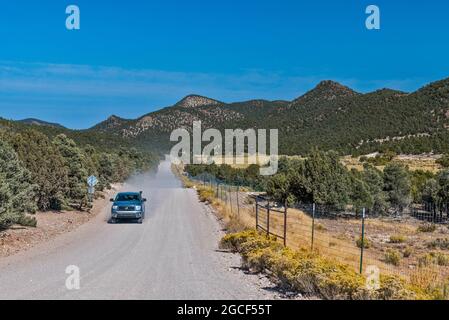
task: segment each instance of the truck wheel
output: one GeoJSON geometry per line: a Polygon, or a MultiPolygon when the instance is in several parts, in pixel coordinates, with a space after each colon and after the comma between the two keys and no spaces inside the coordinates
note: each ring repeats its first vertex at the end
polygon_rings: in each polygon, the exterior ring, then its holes
{"type": "Polygon", "coordinates": [[[141,218],[137,220],[138,225],[139,224],[142,224],[143,222],[143,218],[141,218]]]}
{"type": "Polygon", "coordinates": [[[115,218],[111,218],[110,220],[110,224],[115,224],[116,223],[116,219],[115,218]]]}

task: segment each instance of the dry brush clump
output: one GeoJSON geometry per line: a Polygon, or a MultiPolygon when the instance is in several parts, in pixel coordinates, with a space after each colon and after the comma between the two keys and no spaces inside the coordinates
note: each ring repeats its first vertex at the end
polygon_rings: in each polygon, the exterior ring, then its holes
{"type": "Polygon", "coordinates": [[[198,195],[201,202],[205,202],[212,203],[215,197],[215,192],[212,188],[203,186],[201,186],[197,188],[198,195]]]}
{"type": "Polygon", "coordinates": [[[393,244],[399,244],[403,243],[407,241],[407,237],[403,235],[399,234],[395,234],[390,236],[389,242],[393,244]]]}
{"type": "Polygon", "coordinates": [[[449,250],[449,238],[439,238],[432,241],[428,244],[428,247],[434,249],[449,250]]]}
{"type": "Polygon", "coordinates": [[[254,230],[248,230],[243,232],[226,235],[221,242],[221,247],[242,254],[244,267],[255,272],[265,272],[271,274],[282,286],[310,296],[317,296],[324,299],[384,299],[388,300],[409,299],[432,299],[424,291],[408,285],[402,278],[391,276],[380,276],[380,287],[376,289],[368,289],[366,278],[347,265],[325,258],[318,254],[305,249],[295,251],[280,244],[274,237],[263,235],[254,230]]]}
{"type": "Polygon", "coordinates": [[[436,231],[436,225],[432,223],[427,223],[420,225],[417,230],[418,232],[427,233],[431,233],[435,231],[436,231]]]}
{"type": "Polygon", "coordinates": [[[369,239],[365,238],[364,237],[362,241],[362,237],[359,237],[356,241],[356,245],[358,248],[362,248],[362,244],[364,249],[367,249],[371,247],[371,241],[369,239]]]}
{"type": "Polygon", "coordinates": [[[221,221],[223,225],[228,232],[239,232],[250,228],[254,226],[254,222],[252,217],[248,209],[244,207],[240,208],[238,214],[235,207],[233,211],[226,202],[220,199],[216,198],[216,191],[211,187],[197,184],[187,181],[187,183],[192,183],[192,187],[194,186],[196,188],[198,195],[200,201],[210,204],[214,209],[215,213],[221,221]]]}
{"type": "Polygon", "coordinates": [[[426,267],[434,265],[441,266],[449,266],[449,255],[439,252],[431,252],[421,256],[418,260],[420,268],[421,267],[426,267]]]}
{"type": "Polygon", "coordinates": [[[384,256],[384,261],[388,264],[394,265],[395,266],[399,266],[402,258],[400,252],[394,249],[387,249],[384,256]]]}

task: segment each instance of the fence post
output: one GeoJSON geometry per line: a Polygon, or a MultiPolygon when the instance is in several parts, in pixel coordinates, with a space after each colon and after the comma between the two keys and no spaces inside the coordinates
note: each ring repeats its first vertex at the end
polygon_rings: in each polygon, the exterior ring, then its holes
{"type": "Polygon", "coordinates": [[[286,246],[287,242],[287,238],[286,240],[287,234],[287,207],[288,203],[287,205],[287,200],[285,200],[284,207],[284,240],[283,238],[284,242],[284,246],[286,246]]]}
{"type": "Polygon", "coordinates": [[[267,210],[267,236],[269,236],[270,232],[270,202],[268,199],[267,204],[267,208],[266,206],[267,210]]]}
{"type": "Polygon", "coordinates": [[[314,245],[314,234],[315,218],[315,212],[316,210],[315,203],[313,203],[312,208],[312,226],[311,243],[311,251],[313,251],[314,245]]]}
{"type": "Polygon", "coordinates": [[[216,194],[216,198],[219,198],[219,182],[217,182],[216,194]]]}
{"type": "Polygon", "coordinates": [[[228,187],[229,203],[230,205],[231,217],[233,213],[232,208],[232,190],[230,184],[228,187]]]}
{"type": "Polygon", "coordinates": [[[256,194],[256,203],[255,207],[256,223],[256,229],[257,231],[259,226],[258,219],[258,197],[256,194]]]}
{"type": "Polygon", "coordinates": [[[361,241],[361,245],[360,264],[360,274],[364,273],[363,272],[363,258],[365,242],[365,208],[363,208],[362,213],[362,228],[361,241]]]}
{"type": "Polygon", "coordinates": [[[237,187],[237,195],[236,193],[237,200],[236,198],[237,204],[237,208],[238,216],[240,216],[240,212],[239,201],[239,184],[237,187]]]}

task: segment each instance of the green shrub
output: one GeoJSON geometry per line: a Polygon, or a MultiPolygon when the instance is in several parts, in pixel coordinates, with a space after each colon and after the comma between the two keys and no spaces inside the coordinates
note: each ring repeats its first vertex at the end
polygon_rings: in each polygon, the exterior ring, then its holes
{"type": "Polygon", "coordinates": [[[390,243],[392,243],[397,244],[406,242],[407,238],[405,236],[401,235],[397,234],[399,235],[391,235],[390,238],[390,243]]]}
{"type": "Polygon", "coordinates": [[[429,248],[436,249],[448,250],[449,248],[449,238],[443,238],[445,239],[439,238],[429,243],[428,246],[429,248]]]}
{"type": "MultiPolygon", "coordinates": [[[[371,241],[365,237],[364,236],[363,242],[363,246],[366,250],[367,249],[371,247],[371,241]]],[[[360,236],[360,238],[356,240],[356,244],[358,248],[362,248],[362,239],[360,236]]]]}
{"type": "Polygon", "coordinates": [[[35,228],[37,225],[37,221],[35,217],[27,216],[25,215],[19,219],[18,224],[22,226],[31,227],[35,228]]]}
{"type": "Polygon", "coordinates": [[[384,259],[386,263],[391,264],[397,266],[399,266],[401,260],[401,256],[399,252],[397,250],[389,249],[388,249],[385,254],[384,259]]]}

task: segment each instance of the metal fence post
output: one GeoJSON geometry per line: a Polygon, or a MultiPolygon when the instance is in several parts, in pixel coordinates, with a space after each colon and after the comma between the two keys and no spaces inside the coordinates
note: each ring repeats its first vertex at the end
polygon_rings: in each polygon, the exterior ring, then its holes
{"type": "Polygon", "coordinates": [[[361,241],[361,245],[360,264],[360,274],[364,273],[363,272],[363,258],[365,243],[365,208],[363,208],[362,213],[362,228],[361,241]]]}
{"type": "Polygon", "coordinates": [[[236,198],[237,204],[237,208],[238,216],[240,216],[240,212],[239,201],[239,184],[237,187],[237,195],[236,193],[237,200],[236,198]]]}
{"type": "Polygon", "coordinates": [[[287,244],[287,238],[286,240],[287,234],[287,207],[288,203],[287,205],[287,200],[285,200],[284,207],[284,240],[283,238],[284,242],[284,246],[288,245],[287,244]]]}
{"type": "Polygon", "coordinates": [[[256,217],[256,229],[257,231],[259,226],[258,217],[259,219],[258,212],[258,196],[256,195],[255,213],[256,217]]]}
{"type": "Polygon", "coordinates": [[[313,252],[314,244],[314,236],[315,218],[315,214],[316,208],[315,203],[313,203],[312,208],[312,226],[311,243],[311,249],[313,252]]]}
{"type": "Polygon", "coordinates": [[[228,186],[228,190],[229,200],[231,215],[233,214],[232,207],[232,191],[231,186],[228,186]]]}
{"type": "Polygon", "coordinates": [[[269,236],[270,232],[270,201],[267,202],[267,208],[266,206],[267,210],[267,236],[269,236]]]}

